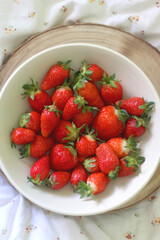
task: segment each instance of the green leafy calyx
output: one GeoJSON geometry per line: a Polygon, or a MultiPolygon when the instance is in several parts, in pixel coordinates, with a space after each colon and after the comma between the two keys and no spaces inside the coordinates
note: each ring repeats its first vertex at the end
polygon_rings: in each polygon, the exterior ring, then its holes
{"type": "Polygon", "coordinates": [[[117,87],[115,83],[115,82],[119,82],[121,81],[116,79],[116,74],[115,73],[108,77],[105,72],[103,75],[103,77],[100,83],[103,84],[107,84],[113,87],[113,88],[117,88],[117,87]]]}
{"type": "Polygon", "coordinates": [[[19,121],[20,127],[25,127],[26,125],[30,120],[30,113],[26,112],[28,113],[24,113],[20,118],[20,123],[19,121]]]}
{"type": "Polygon", "coordinates": [[[22,94],[23,98],[24,98],[28,96],[30,96],[31,99],[34,100],[34,95],[38,90],[38,82],[34,83],[33,79],[31,77],[31,84],[24,84],[23,87],[24,91],[25,90],[22,94]]]}
{"type": "Polygon", "coordinates": [[[19,151],[21,158],[28,157],[30,156],[30,151],[31,143],[27,143],[29,144],[25,144],[21,149],[20,147],[19,151]]]}
{"type": "Polygon", "coordinates": [[[85,197],[92,197],[94,200],[95,198],[93,194],[93,191],[90,184],[88,184],[82,181],[79,181],[78,185],[76,185],[78,186],[74,185],[74,191],[80,193],[81,195],[80,199],[81,197],[81,199],[85,197]]]}

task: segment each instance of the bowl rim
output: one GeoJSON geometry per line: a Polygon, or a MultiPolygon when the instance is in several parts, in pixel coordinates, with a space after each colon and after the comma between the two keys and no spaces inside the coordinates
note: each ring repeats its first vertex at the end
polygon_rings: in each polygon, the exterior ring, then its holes
{"type": "MultiPolygon", "coordinates": [[[[4,84],[0,89],[0,103],[4,92],[7,86],[11,80],[16,74],[19,70],[23,68],[26,64],[39,56],[44,54],[50,51],[55,49],[68,47],[75,46],[81,46],[98,48],[109,52],[119,56],[120,57],[124,59],[135,68],[139,71],[142,76],[147,80],[155,94],[160,104],[160,98],[158,93],[150,79],[147,76],[136,64],[127,57],[120,53],[107,47],[98,45],[99,44],[88,43],[84,43],[76,42],[74,43],[69,43],[61,44],[47,48],[34,55],[26,60],[15,69],[8,78],[6,82],[4,84]]],[[[77,215],[86,216],[95,215],[109,212],[125,204],[137,195],[148,183],[154,174],[159,164],[160,160],[160,155],[158,159],[153,171],[152,172],[148,178],[138,191],[137,191],[129,197],[124,201],[107,210],[104,209],[99,211],[84,213],[79,212],[75,213],[73,213],[69,211],[62,211],[54,209],[54,210],[45,206],[28,194],[25,193],[22,188],[17,185],[13,178],[11,178],[6,169],[0,157],[0,167],[9,181],[18,192],[24,196],[24,197],[38,206],[51,211],[59,214],[63,214],[73,216],[79,216],[77,215]]]]}

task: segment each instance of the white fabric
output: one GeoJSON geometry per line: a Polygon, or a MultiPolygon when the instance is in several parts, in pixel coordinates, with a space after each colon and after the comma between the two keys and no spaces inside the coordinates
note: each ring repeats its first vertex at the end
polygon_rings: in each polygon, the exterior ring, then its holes
{"type": "MultiPolygon", "coordinates": [[[[125,240],[129,239],[142,240],[160,240],[160,189],[144,201],[132,208],[121,212],[85,217],[70,217],[56,214],[45,210],[31,203],[27,200],[12,187],[0,175],[0,240],[82,240],[125,240]]],[[[58,0],[0,0],[0,65],[6,62],[12,51],[31,36],[37,33],[42,32],[52,27],[66,24],[69,25],[78,22],[84,23],[86,22],[99,23],[119,27],[144,39],[160,50],[160,1],[142,0],[80,0],[66,0],[62,1],[58,0]]]]}

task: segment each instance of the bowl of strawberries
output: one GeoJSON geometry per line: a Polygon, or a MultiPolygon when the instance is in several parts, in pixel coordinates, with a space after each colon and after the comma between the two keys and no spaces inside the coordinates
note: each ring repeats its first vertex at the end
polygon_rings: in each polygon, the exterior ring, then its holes
{"type": "Polygon", "coordinates": [[[0,166],[8,179],[21,194],[32,202],[43,208],[57,213],[76,216],[81,215],[95,215],[116,209],[134,197],[145,187],[158,167],[160,152],[158,145],[160,141],[160,130],[159,126],[160,112],[160,103],[158,94],[151,82],[141,69],[126,57],[110,49],[98,45],[83,43],[75,43],[56,46],[45,50],[33,56],[16,69],[2,88],[0,95],[0,109],[1,113],[0,124],[0,166]]]}

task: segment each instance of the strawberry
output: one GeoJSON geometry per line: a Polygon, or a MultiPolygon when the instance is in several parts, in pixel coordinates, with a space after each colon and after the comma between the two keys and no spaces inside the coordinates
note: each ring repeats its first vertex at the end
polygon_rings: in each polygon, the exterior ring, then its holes
{"type": "Polygon", "coordinates": [[[119,164],[119,160],[117,156],[110,146],[106,143],[102,143],[96,150],[96,155],[98,158],[99,166],[102,172],[109,175],[108,176],[109,178],[114,179],[117,177],[117,171],[118,171],[120,167],[119,164]]]}
{"type": "Polygon", "coordinates": [[[84,156],[82,156],[77,153],[78,162],[81,163],[83,163],[85,161],[86,157],[84,156]]]}
{"type": "Polygon", "coordinates": [[[102,79],[101,81],[102,87],[101,85],[100,92],[102,97],[106,105],[109,105],[114,104],[119,100],[121,100],[123,96],[123,91],[122,86],[119,82],[119,81],[115,79],[115,74],[113,74],[109,77],[108,78],[106,74],[104,74],[102,79]]]}
{"type": "Polygon", "coordinates": [[[86,182],[87,178],[88,177],[87,172],[83,166],[83,165],[79,163],[73,170],[71,176],[71,184],[74,185],[78,185],[79,181],[81,181],[86,182]]]}
{"type": "Polygon", "coordinates": [[[99,173],[92,173],[87,179],[86,183],[82,181],[79,182],[78,186],[75,186],[75,191],[76,191],[81,194],[81,198],[88,197],[92,196],[90,197],[94,198],[94,195],[98,194],[104,191],[106,187],[110,181],[107,176],[103,173],[101,172],[97,172],[99,173]]]}
{"type": "Polygon", "coordinates": [[[24,145],[28,143],[33,141],[35,139],[35,135],[36,136],[34,131],[29,129],[21,128],[22,127],[13,129],[12,133],[11,134],[11,138],[13,146],[15,144],[21,145],[24,145]]]}
{"type": "Polygon", "coordinates": [[[65,105],[69,99],[69,98],[73,97],[74,94],[72,90],[69,86],[65,85],[62,85],[56,89],[53,93],[51,99],[52,97],[52,101],[60,111],[64,111],[63,110],[65,106],[65,105]]]}
{"type": "Polygon", "coordinates": [[[74,116],[75,115],[81,112],[82,112],[83,107],[88,103],[84,100],[84,98],[80,96],[76,96],[78,97],[71,97],[67,102],[65,106],[63,111],[62,118],[65,120],[71,120],[74,116]]]}
{"type": "Polygon", "coordinates": [[[146,127],[146,123],[149,119],[147,121],[142,118],[141,118],[134,116],[128,120],[126,124],[125,131],[124,129],[123,135],[127,140],[131,135],[135,137],[139,137],[143,135],[146,131],[147,125],[146,127]]]}
{"type": "Polygon", "coordinates": [[[81,128],[76,128],[75,124],[72,122],[68,121],[61,119],[63,120],[60,120],[58,124],[54,130],[52,134],[53,134],[54,137],[57,142],[65,144],[66,143],[70,141],[73,142],[77,140],[79,136],[79,131],[80,133],[81,128]]]}
{"type": "Polygon", "coordinates": [[[86,128],[87,125],[88,127],[91,126],[94,116],[92,112],[92,108],[88,106],[86,106],[85,111],[82,111],[82,112],[75,115],[74,116],[72,120],[74,124],[75,124],[77,128],[79,128],[83,125],[84,125],[82,129],[81,127],[80,133],[81,133],[85,132],[86,128]]]}
{"type": "Polygon", "coordinates": [[[145,160],[145,158],[141,156],[135,155],[131,156],[127,156],[120,159],[120,169],[118,173],[118,177],[123,177],[131,175],[136,172],[137,172],[138,169],[140,164],[142,164],[145,160]]]}
{"type": "Polygon", "coordinates": [[[85,160],[83,163],[84,167],[87,171],[92,173],[95,172],[100,172],[101,171],[99,165],[98,158],[96,156],[86,159],[85,160]]]}
{"type": "Polygon", "coordinates": [[[40,135],[36,135],[34,140],[30,143],[25,145],[20,149],[19,149],[21,157],[21,158],[25,157],[29,157],[30,156],[34,158],[40,158],[44,155],[50,150],[51,150],[54,145],[55,145],[55,141],[54,141],[53,137],[44,137],[40,135]]]}
{"type": "Polygon", "coordinates": [[[133,152],[131,151],[136,152],[140,150],[137,147],[137,141],[135,141],[135,139],[132,135],[127,139],[121,137],[117,137],[109,139],[106,143],[111,146],[111,147],[118,157],[119,159],[128,155],[130,151],[133,152]]]}
{"type": "Polygon", "coordinates": [[[97,133],[97,137],[101,139],[102,140],[106,140],[115,137],[119,136],[123,131],[125,122],[129,117],[129,116],[125,110],[118,110],[113,106],[109,105],[104,107],[98,112],[93,121],[92,128],[94,128],[97,133]]]}
{"type": "Polygon", "coordinates": [[[153,109],[154,105],[154,103],[152,102],[147,102],[141,97],[132,97],[132,98],[121,100],[122,101],[115,103],[118,104],[121,109],[125,109],[130,115],[134,115],[139,117],[140,116],[143,114],[145,114],[153,109]]]}
{"type": "Polygon", "coordinates": [[[93,134],[93,132],[92,130],[89,134],[89,131],[86,132],[88,133],[80,137],[78,141],[76,143],[76,149],[78,154],[82,156],[88,157],[95,154],[96,148],[98,147],[98,143],[96,139],[96,135],[93,134]]]}
{"type": "Polygon", "coordinates": [[[84,60],[82,63],[83,66],[81,67],[80,71],[82,76],[86,78],[88,80],[90,80],[94,82],[97,81],[101,81],[102,77],[103,79],[104,70],[101,68],[96,64],[86,64],[88,63],[84,60]]]}
{"type": "Polygon", "coordinates": [[[73,147],[64,145],[65,144],[56,144],[52,149],[50,152],[51,166],[53,170],[58,171],[64,171],[72,169],[77,165],[78,161],[76,152],[73,147]]]}
{"type": "Polygon", "coordinates": [[[74,90],[76,94],[81,95],[87,101],[89,106],[92,106],[97,108],[100,109],[104,106],[104,103],[102,97],[100,95],[98,88],[93,82],[89,81],[86,80],[81,74],[77,75],[79,73],[75,73],[74,81],[73,82],[73,90],[74,90]]]}
{"type": "Polygon", "coordinates": [[[54,104],[53,105],[45,106],[45,107],[42,113],[41,114],[41,133],[43,137],[46,137],[50,135],[50,134],[55,128],[59,122],[60,120],[60,112],[54,104]]]}
{"type": "Polygon", "coordinates": [[[48,175],[49,177],[50,169],[50,162],[49,157],[48,155],[44,155],[44,156],[37,160],[32,166],[30,170],[30,176],[26,177],[28,178],[28,180],[37,185],[41,185],[44,184],[47,179],[48,175]]]}
{"type": "Polygon", "coordinates": [[[70,73],[70,67],[69,69],[68,65],[71,61],[69,59],[69,61],[62,63],[64,62],[59,62],[51,67],[48,71],[42,82],[41,87],[42,90],[45,91],[50,89],[53,88],[57,87],[57,86],[62,84],[66,78],[69,79],[70,73]]]}
{"type": "Polygon", "coordinates": [[[21,94],[25,97],[28,96],[28,100],[30,105],[33,110],[40,112],[42,112],[44,108],[46,105],[50,105],[52,104],[52,100],[48,93],[42,90],[39,90],[38,87],[38,82],[34,83],[32,78],[31,80],[31,84],[24,84],[23,86],[23,90],[24,88],[25,92],[21,94]]]}
{"type": "Polygon", "coordinates": [[[50,176],[47,183],[48,187],[49,187],[55,190],[61,189],[66,185],[67,185],[70,180],[70,174],[71,176],[70,172],[64,171],[56,171],[58,172],[53,172],[50,176]]]}
{"type": "Polygon", "coordinates": [[[32,130],[36,133],[38,133],[39,132],[41,128],[40,127],[41,119],[40,121],[41,116],[39,112],[33,111],[25,113],[22,115],[21,114],[20,121],[20,127],[22,127],[27,128],[32,130]]]}

